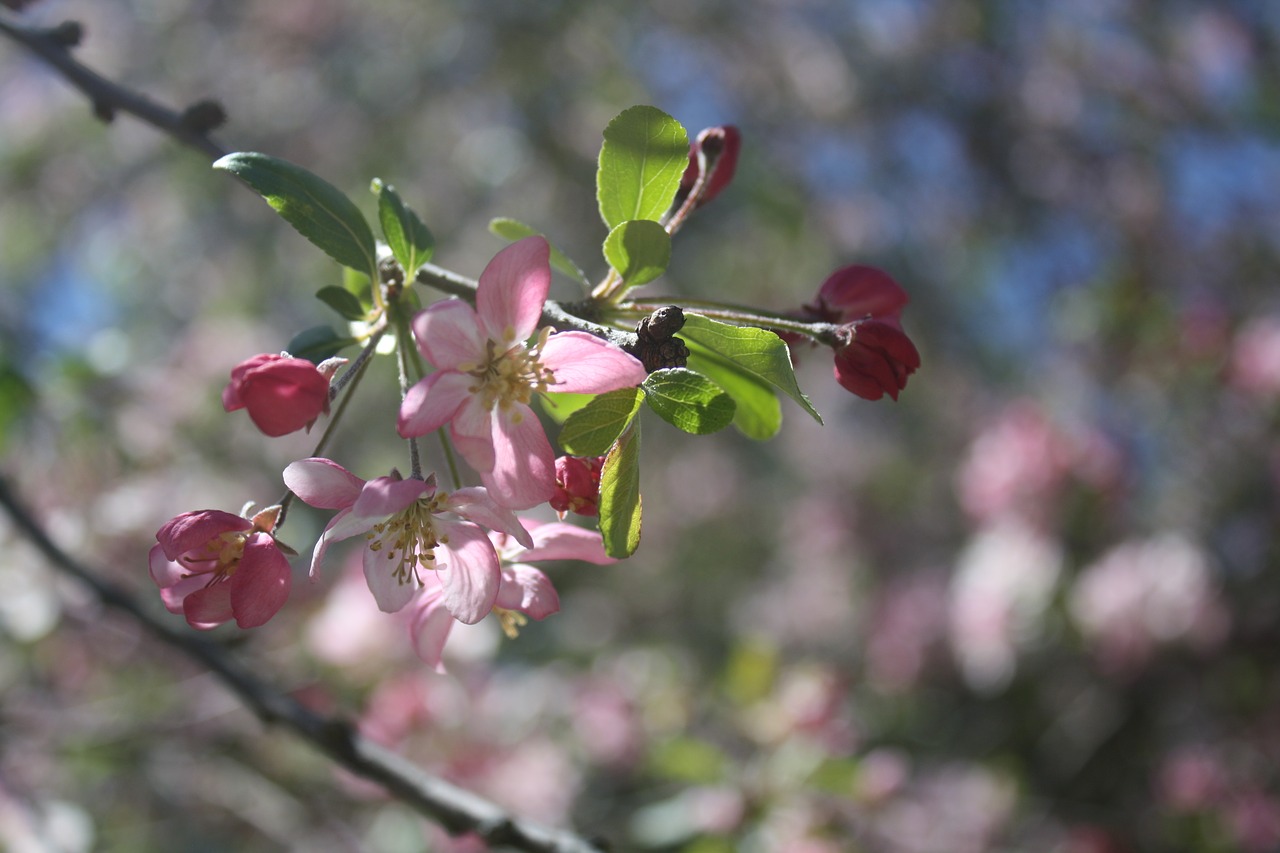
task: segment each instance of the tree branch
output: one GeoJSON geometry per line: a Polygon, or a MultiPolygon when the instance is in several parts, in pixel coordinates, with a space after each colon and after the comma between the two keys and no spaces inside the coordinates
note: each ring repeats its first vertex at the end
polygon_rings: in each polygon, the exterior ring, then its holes
{"type": "Polygon", "coordinates": [[[278,692],[246,670],[220,646],[201,635],[178,630],[157,619],[128,592],[61,550],[19,501],[4,478],[0,476],[0,504],[25,538],[32,542],[55,568],[77,579],[104,604],[129,615],[157,638],[208,668],[264,722],[290,730],[349,771],[385,787],[394,797],[439,823],[454,835],[472,831],[489,843],[537,853],[602,853],[602,847],[571,833],[514,818],[496,804],[426,772],[398,754],[364,737],[347,720],[318,714],[288,695],[278,692]]]}
{"type": "Polygon", "coordinates": [[[41,58],[90,99],[96,116],[109,123],[117,112],[129,113],[168,134],[178,141],[216,159],[228,153],[207,135],[225,120],[225,113],[216,102],[206,100],[200,101],[179,112],[163,106],[144,96],[103,77],[72,57],[70,49],[78,44],[83,30],[77,22],[67,22],[52,28],[36,28],[18,22],[9,13],[0,13],[0,32],[41,58]]]}

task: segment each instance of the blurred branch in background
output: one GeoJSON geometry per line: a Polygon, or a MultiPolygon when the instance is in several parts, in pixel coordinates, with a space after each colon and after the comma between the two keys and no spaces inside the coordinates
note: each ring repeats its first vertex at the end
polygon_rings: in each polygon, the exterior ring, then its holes
{"type": "Polygon", "coordinates": [[[208,668],[264,722],[288,729],[351,772],[385,787],[392,795],[457,834],[473,832],[492,844],[503,844],[522,850],[550,853],[597,853],[602,848],[573,834],[514,819],[495,804],[425,772],[397,754],[365,738],[347,721],[318,714],[289,696],[275,690],[240,666],[218,645],[202,637],[172,629],[149,614],[126,590],[102,579],[101,574],[63,552],[19,502],[6,481],[0,477],[0,504],[24,537],[34,544],[51,564],[89,588],[102,603],[130,616],[157,638],[208,668]]]}
{"type": "Polygon", "coordinates": [[[0,12],[0,32],[44,60],[90,99],[95,115],[106,123],[112,121],[117,112],[129,113],[167,133],[180,142],[216,158],[228,153],[207,135],[222,124],[226,117],[223,108],[213,100],[201,100],[178,112],[163,106],[142,95],[105,78],[72,57],[71,50],[79,44],[84,34],[83,27],[76,21],[67,21],[50,28],[39,28],[22,25],[7,14],[0,12]]]}

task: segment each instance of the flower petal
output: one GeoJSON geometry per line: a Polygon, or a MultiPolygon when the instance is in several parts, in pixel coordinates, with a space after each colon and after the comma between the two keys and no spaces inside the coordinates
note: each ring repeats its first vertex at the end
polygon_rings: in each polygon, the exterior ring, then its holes
{"type": "Polygon", "coordinates": [[[458,451],[472,468],[481,473],[492,470],[494,463],[494,420],[492,412],[484,407],[477,396],[473,395],[459,407],[451,423],[450,434],[458,451]]]}
{"type": "Polygon", "coordinates": [[[510,411],[501,413],[495,420],[494,441],[495,462],[491,472],[481,472],[481,480],[491,495],[499,504],[515,509],[527,509],[549,500],[555,491],[554,454],[541,424],[528,405],[515,405],[510,411]]]}
{"type": "Polygon", "coordinates": [[[440,520],[437,525],[441,533],[441,543],[437,548],[437,559],[443,566],[439,569],[443,590],[443,603],[450,613],[458,620],[468,624],[475,624],[491,611],[497,596],[500,583],[500,565],[494,546],[485,533],[476,525],[464,522],[451,522],[440,520]]]}
{"type": "Polygon", "coordinates": [[[237,624],[241,629],[257,627],[267,622],[281,609],[289,596],[292,574],[288,560],[268,534],[258,533],[249,537],[245,545],[242,559],[230,581],[230,604],[237,624]]]}
{"type": "Polygon", "coordinates": [[[444,504],[445,509],[482,526],[512,536],[525,547],[532,547],[534,540],[512,510],[497,503],[484,487],[465,487],[450,493],[444,504]]]}
{"type": "Polygon", "coordinates": [[[166,556],[171,560],[175,560],[192,550],[200,547],[224,533],[244,531],[253,528],[252,522],[239,516],[219,510],[202,510],[183,513],[169,520],[157,532],[156,537],[166,556]]]}
{"type": "Polygon", "coordinates": [[[416,315],[412,322],[413,332],[419,348],[425,358],[436,367],[442,369],[473,369],[485,359],[486,343],[481,325],[474,309],[467,303],[455,297],[434,304],[416,315]]]}
{"type": "Polygon", "coordinates": [[[415,605],[415,609],[410,624],[410,633],[413,646],[417,655],[437,672],[443,674],[445,670],[442,661],[443,649],[455,620],[443,604],[443,591],[436,580],[434,587],[426,591],[415,605]]]}
{"type": "Polygon", "coordinates": [[[601,533],[564,522],[551,522],[537,526],[532,530],[533,546],[518,556],[521,562],[560,560],[577,560],[599,565],[614,564],[615,559],[607,556],[603,547],[601,533]]]}
{"type": "Polygon", "coordinates": [[[406,576],[395,574],[402,554],[398,550],[382,550],[376,551],[366,548],[363,554],[363,565],[366,581],[380,610],[389,613],[399,612],[412,599],[417,590],[417,579],[412,573],[406,576]]]}
{"type": "Polygon", "coordinates": [[[479,279],[476,300],[477,311],[484,334],[490,339],[507,345],[528,339],[537,327],[550,288],[549,244],[541,236],[531,236],[512,244],[501,251],[489,262],[479,279]]]}
{"type": "MultiPolygon", "coordinates": [[[[405,509],[426,493],[434,490],[434,486],[421,479],[399,479],[392,477],[379,477],[365,483],[360,495],[351,507],[353,516],[366,519],[382,519],[387,518],[405,509]]],[[[335,534],[334,538],[344,538],[335,534]]]]}
{"type": "Polygon", "coordinates": [[[519,564],[513,564],[502,569],[501,583],[496,606],[509,610],[517,610],[536,620],[540,620],[559,611],[560,607],[558,595],[549,578],[541,571],[531,566],[519,564]]]}
{"type": "Polygon", "coordinates": [[[313,457],[292,462],[283,470],[283,479],[287,487],[306,503],[314,507],[326,509],[343,509],[351,506],[359,496],[365,484],[364,480],[356,476],[337,463],[325,458],[313,457]]]}
{"type": "Polygon", "coordinates": [[[414,437],[424,435],[434,431],[454,418],[459,409],[471,396],[471,387],[475,380],[470,375],[451,370],[439,370],[413,385],[406,394],[399,411],[397,430],[402,437],[414,437]]]}
{"type": "Polygon", "coordinates": [[[208,585],[187,595],[183,601],[183,611],[189,625],[199,630],[209,630],[230,620],[233,616],[229,585],[224,582],[217,582],[208,585]]]}
{"type": "Polygon", "coordinates": [[[554,392],[599,393],[642,384],[648,375],[641,362],[629,354],[593,335],[578,330],[551,334],[542,350],[540,361],[544,367],[551,369],[555,377],[554,392]]]}

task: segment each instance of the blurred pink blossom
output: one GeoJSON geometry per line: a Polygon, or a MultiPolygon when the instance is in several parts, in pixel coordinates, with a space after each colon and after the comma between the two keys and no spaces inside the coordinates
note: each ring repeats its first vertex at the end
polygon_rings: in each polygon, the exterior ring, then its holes
{"type": "Polygon", "coordinates": [[[966,681],[977,690],[997,691],[1007,684],[1015,672],[1019,654],[1040,639],[1042,617],[1054,594],[1062,564],[1061,546],[1021,521],[1008,519],[979,532],[961,553],[951,585],[950,632],[952,647],[966,681]]]}
{"type": "Polygon", "coordinates": [[[1273,398],[1280,395],[1280,316],[1268,315],[1251,320],[1238,331],[1234,339],[1227,372],[1228,381],[1235,387],[1244,392],[1257,397],[1273,398]]]}
{"type": "Polygon", "coordinates": [[[1230,617],[1214,588],[1208,557],[1200,547],[1179,533],[1167,533],[1150,539],[1126,542],[1112,549],[1080,573],[1069,596],[1070,613],[1110,670],[1127,673],[1142,665],[1159,644],[1182,642],[1201,648],[1213,647],[1224,637],[1230,617]]]}

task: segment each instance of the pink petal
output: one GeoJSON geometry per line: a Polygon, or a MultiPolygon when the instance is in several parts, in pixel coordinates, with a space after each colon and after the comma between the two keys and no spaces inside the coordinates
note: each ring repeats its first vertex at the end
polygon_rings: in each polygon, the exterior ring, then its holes
{"type": "Polygon", "coordinates": [[[501,413],[497,419],[494,440],[495,463],[491,472],[481,472],[481,480],[497,503],[513,509],[526,509],[548,501],[555,492],[554,454],[540,422],[528,406],[516,404],[510,411],[501,413]]]}
{"type": "Polygon", "coordinates": [[[528,565],[515,564],[502,568],[501,584],[496,606],[509,610],[517,610],[536,620],[540,620],[559,611],[560,607],[557,593],[549,578],[539,570],[528,565]]]}
{"type": "Polygon", "coordinates": [[[457,620],[469,624],[478,622],[491,611],[497,596],[500,582],[500,565],[494,546],[485,533],[474,524],[442,521],[438,523],[441,534],[441,544],[437,549],[437,558],[445,566],[439,570],[443,589],[443,604],[457,620]]]}
{"type": "Polygon", "coordinates": [[[445,509],[479,525],[512,536],[525,547],[531,547],[535,542],[512,510],[497,503],[484,487],[466,487],[450,493],[444,505],[445,509]]]}
{"type": "Polygon", "coordinates": [[[417,590],[417,579],[411,575],[406,578],[399,577],[395,574],[402,552],[385,550],[374,551],[366,548],[363,555],[363,564],[366,581],[380,610],[389,613],[398,612],[412,599],[417,590]]]}
{"type": "Polygon", "coordinates": [[[352,506],[352,515],[363,519],[382,519],[390,517],[411,505],[424,494],[434,490],[434,486],[420,479],[398,479],[391,477],[379,477],[366,483],[356,501],[352,506]]]}
{"type": "Polygon", "coordinates": [[[189,625],[200,630],[209,630],[230,620],[233,616],[229,586],[226,582],[213,583],[186,596],[183,602],[183,611],[189,625]]]}
{"type": "Polygon", "coordinates": [[[549,244],[541,236],[531,236],[502,249],[488,264],[479,279],[476,302],[482,328],[488,338],[507,345],[528,339],[537,327],[550,288],[549,244]]]}
{"type": "Polygon", "coordinates": [[[179,614],[184,614],[184,605],[186,597],[204,588],[210,581],[210,575],[196,575],[183,579],[174,585],[160,590],[160,594],[163,604],[170,613],[179,614]]]}
{"type": "Polygon", "coordinates": [[[288,561],[268,534],[258,532],[247,539],[241,561],[230,581],[230,602],[237,624],[241,628],[257,627],[267,622],[282,608],[289,595],[291,584],[291,571],[288,561]]]}
{"type": "Polygon", "coordinates": [[[551,335],[543,348],[540,360],[543,366],[551,369],[555,377],[554,392],[600,393],[641,384],[648,375],[639,360],[595,336],[579,331],[568,331],[551,335]]]}
{"type": "Polygon", "coordinates": [[[454,418],[459,409],[471,395],[471,387],[475,381],[470,375],[451,370],[441,370],[431,374],[411,387],[406,394],[400,409],[397,426],[397,430],[402,437],[414,437],[424,435],[434,431],[454,418]]]}
{"type": "Polygon", "coordinates": [[[174,586],[190,574],[190,570],[178,563],[169,559],[164,553],[163,547],[159,543],[150,549],[148,557],[150,576],[159,588],[166,589],[174,586]]]}
{"type": "Polygon", "coordinates": [[[452,421],[450,433],[456,448],[470,466],[478,472],[486,472],[492,470],[494,463],[494,419],[491,410],[485,408],[477,397],[473,395],[457,410],[452,421]]]}
{"type": "Polygon", "coordinates": [[[319,538],[314,549],[309,574],[313,581],[318,577],[320,566],[331,542],[340,540],[356,533],[367,531],[373,524],[368,520],[363,520],[363,526],[346,532],[345,520],[350,516],[350,508],[340,511],[331,519],[319,538]]]}
{"type": "Polygon", "coordinates": [[[486,341],[475,311],[468,303],[456,298],[438,302],[416,315],[411,325],[420,350],[429,362],[439,369],[457,369],[461,367],[472,369],[482,363],[486,355],[486,341]]]}
{"type": "Polygon", "coordinates": [[[518,557],[523,562],[559,560],[577,560],[599,565],[611,564],[617,561],[605,554],[600,532],[564,522],[553,522],[540,525],[531,532],[535,544],[518,557]]]}
{"type": "Polygon", "coordinates": [[[247,519],[220,510],[201,510],[178,515],[164,524],[157,533],[156,537],[166,556],[174,561],[188,552],[201,546],[223,533],[250,530],[253,524],[247,519]]]}
{"type": "Polygon", "coordinates": [[[315,507],[327,509],[341,509],[349,507],[357,500],[366,482],[329,459],[313,457],[291,463],[284,469],[283,479],[287,487],[306,503],[315,507]]]}
{"type": "Polygon", "coordinates": [[[443,649],[455,620],[444,606],[441,587],[437,586],[424,594],[419,600],[410,624],[410,634],[415,651],[423,661],[440,673],[446,672],[442,662],[443,649]]]}

